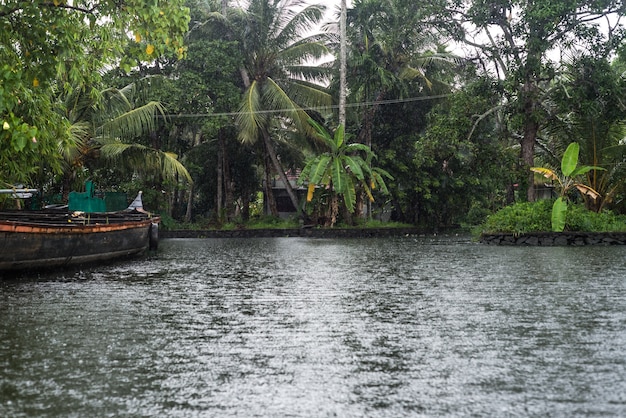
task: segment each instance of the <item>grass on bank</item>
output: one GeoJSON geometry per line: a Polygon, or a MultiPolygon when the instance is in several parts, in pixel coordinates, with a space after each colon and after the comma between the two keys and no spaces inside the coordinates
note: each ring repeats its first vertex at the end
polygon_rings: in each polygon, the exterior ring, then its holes
{"type": "MultiPolygon", "coordinates": [[[[194,222],[187,223],[178,221],[167,215],[161,215],[161,224],[164,229],[169,230],[222,230],[226,231],[230,230],[245,229],[251,230],[258,229],[291,229],[303,227],[296,217],[285,219],[268,216],[254,217],[247,221],[230,222],[221,224],[216,223],[203,218],[199,218],[194,222]]],[[[409,228],[414,227],[409,224],[397,222],[385,222],[377,220],[360,220],[355,225],[339,224],[335,225],[334,229],[345,228],[366,228],[370,229],[391,228],[409,228]]],[[[314,228],[324,228],[320,226],[314,226],[314,228]]]]}
{"type": "MultiPolygon", "coordinates": [[[[479,226],[476,232],[478,234],[508,233],[519,234],[538,232],[552,232],[551,222],[552,200],[541,200],[536,202],[529,202],[517,203],[506,207],[492,215],[488,216],[485,222],[479,226]]],[[[590,232],[626,232],[626,215],[616,215],[609,211],[598,213],[587,210],[582,204],[570,204],[567,210],[565,231],[590,232]]]]}
{"type": "Polygon", "coordinates": [[[205,218],[199,217],[193,222],[180,222],[168,215],[161,215],[161,224],[164,229],[169,230],[225,230],[248,229],[286,229],[299,227],[298,222],[294,219],[282,219],[271,217],[256,217],[246,222],[241,221],[222,223],[217,223],[205,218]]]}

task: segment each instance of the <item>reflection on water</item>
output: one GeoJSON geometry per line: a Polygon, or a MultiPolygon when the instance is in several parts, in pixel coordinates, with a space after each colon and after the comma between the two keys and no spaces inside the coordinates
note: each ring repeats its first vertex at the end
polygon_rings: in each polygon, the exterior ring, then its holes
{"type": "Polygon", "coordinates": [[[333,239],[164,240],[156,258],[0,281],[0,416],[47,416],[290,417],[509,416],[626,416],[626,249],[621,247],[579,247],[524,248],[483,246],[462,238],[404,238],[388,239],[333,239]]]}

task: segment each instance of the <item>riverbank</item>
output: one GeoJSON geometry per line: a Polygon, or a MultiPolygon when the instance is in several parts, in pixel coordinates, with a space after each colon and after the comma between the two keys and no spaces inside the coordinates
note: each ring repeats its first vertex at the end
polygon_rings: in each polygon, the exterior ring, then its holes
{"type": "Polygon", "coordinates": [[[407,227],[405,228],[316,228],[252,229],[214,230],[164,230],[160,231],[160,238],[248,238],[271,237],[300,237],[323,238],[359,238],[422,235],[425,233],[417,228],[407,227]]]}
{"type": "Polygon", "coordinates": [[[488,245],[507,245],[530,246],[574,246],[597,245],[626,245],[626,232],[561,232],[557,233],[553,232],[538,232],[536,233],[517,234],[507,233],[481,234],[480,238],[480,242],[488,245]]]}

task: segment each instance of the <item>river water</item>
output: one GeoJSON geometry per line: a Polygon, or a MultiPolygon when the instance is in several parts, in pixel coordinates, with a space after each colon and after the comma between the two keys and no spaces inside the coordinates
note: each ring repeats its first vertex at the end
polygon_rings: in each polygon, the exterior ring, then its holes
{"type": "Polygon", "coordinates": [[[334,417],[471,416],[626,416],[626,247],[494,247],[474,243],[466,237],[403,237],[387,239],[311,239],[301,238],[235,239],[163,239],[157,255],[141,259],[61,272],[32,274],[0,281],[0,417],[334,417]]]}

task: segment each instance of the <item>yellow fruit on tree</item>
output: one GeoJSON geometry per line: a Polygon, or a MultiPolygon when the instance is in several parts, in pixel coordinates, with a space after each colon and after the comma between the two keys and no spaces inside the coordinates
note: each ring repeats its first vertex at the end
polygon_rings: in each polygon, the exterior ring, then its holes
{"type": "Polygon", "coordinates": [[[309,183],[308,185],[307,198],[307,202],[311,202],[312,200],[315,188],[315,184],[313,183],[309,183]]]}

